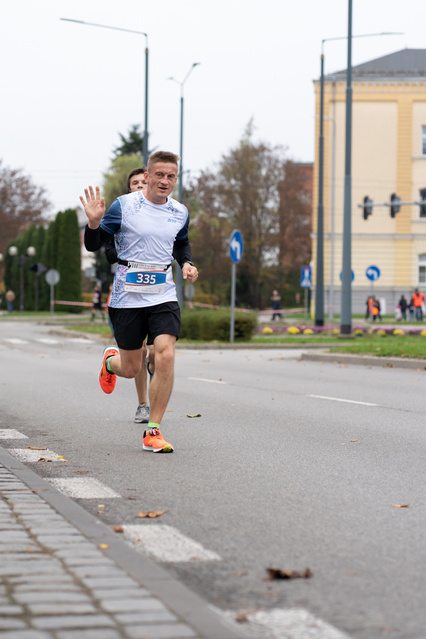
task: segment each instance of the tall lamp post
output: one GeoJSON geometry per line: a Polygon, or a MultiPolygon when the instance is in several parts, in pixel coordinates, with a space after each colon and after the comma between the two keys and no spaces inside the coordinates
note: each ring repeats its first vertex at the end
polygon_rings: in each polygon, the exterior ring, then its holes
{"type": "Polygon", "coordinates": [[[36,249],[32,246],[29,246],[26,251],[27,255],[23,254],[18,256],[18,248],[15,246],[10,246],[8,253],[13,257],[18,257],[20,266],[20,311],[24,311],[24,265],[26,261],[29,257],[33,257],[36,253],[36,249]]]}
{"type": "MultiPolygon", "coordinates": [[[[320,103],[320,124],[318,170],[318,195],[317,218],[317,255],[315,301],[315,326],[323,326],[324,322],[324,214],[323,191],[324,159],[324,43],[336,40],[348,40],[348,59],[346,101],[345,190],[345,212],[347,205],[347,198],[349,198],[349,214],[344,214],[344,228],[346,225],[346,238],[344,230],[343,239],[343,258],[344,262],[342,274],[342,317],[343,315],[343,297],[345,297],[345,312],[347,308],[347,302],[345,273],[348,265],[344,263],[349,259],[349,290],[351,286],[351,257],[350,252],[351,243],[347,236],[351,234],[350,227],[350,204],[351,190],[350,186],[351,162],[352,97],[351,58],[351,42],[353,38],[385,36],[386,35],[402,35],[402,32],[384,32],[352,36],[352,0],[349,0],[348,35],[340,37],[326,38],[321,41],[320,103]]],[[[350,289],[349,292],[349,313],[351,313],[350,304],[350,289]]],[[[330,291],[333,283],[330,279],[330,291]]]]}
{"type": "MultiPolygon", "coordinates": [[[[180,108],[180,152],[178,196],[180,202],[182,202],[183,196],[183,139],[184,105],[184,86],[189,76],[195,67],[201,64],[196,61],[190,68],[183,81],[181,83],[173,77],[169,77],[168,79],[173,81],[180,85],[181,89],[180,108]]],[[[183,301],[183,282],[182,273],[178,264],[175,273],[176,281],[177,295],[179,303],[182,307],[183,301]]]]}
{"type": "Polygon", "coordinates": [[[145,54],[145,117],[144,128],[143,147],[142,151],[144,164],[147,165],[148,159],[148,135],[149,137],[148,128],[148,75],[149,59],[148,38],[148,34],[144,32],[105,25],[77,20],[64,18],[60,18],[60,20],[97,27],[132,33],[145,36],[146,41],[145,54]]]}

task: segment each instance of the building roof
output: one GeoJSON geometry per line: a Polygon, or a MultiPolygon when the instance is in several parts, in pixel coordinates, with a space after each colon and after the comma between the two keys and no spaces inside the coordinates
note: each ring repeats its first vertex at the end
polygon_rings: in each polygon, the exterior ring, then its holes
{"type": "MultiPolygon", "coordinates": [[[[391,79],[422,78],[426,77],[426,49],[403,49],[403,50],[395,52],[359,65],[352,67],[352,77],[354,80],[359,79],[365,79],[365,80],[382,78],[391,79]]],[[[340,79],[346,77],[346,69],[326,75],[327,80],[334,78],[340,79]]]]}

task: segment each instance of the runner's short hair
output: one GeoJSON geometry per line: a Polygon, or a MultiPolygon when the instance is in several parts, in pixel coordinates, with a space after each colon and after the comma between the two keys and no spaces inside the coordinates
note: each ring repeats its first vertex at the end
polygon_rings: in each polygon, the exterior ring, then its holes
{"type": "Polygon", "coordinates": [[[127,182],[127,192],[130,193],[130,184],[131,178],[135,176],[146,172],[147,170],[146,166],[142,164],[142,166],[136,168],[131,171],[128,177],[127,182]]]}
{"type": "Polygon", "coordinates": [[[158,151],[150,155],[148,159],[148,170],[153,165],[160,162],[171,163],[178,165],[180,159],[178,155],[170,152],[162,151],[158,151]]]}

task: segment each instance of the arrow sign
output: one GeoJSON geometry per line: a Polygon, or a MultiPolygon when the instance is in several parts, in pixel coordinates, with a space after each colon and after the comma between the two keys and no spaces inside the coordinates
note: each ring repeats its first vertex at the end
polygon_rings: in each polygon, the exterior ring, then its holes
{"type": "Polygon", "coordinates": [[[371,281],[376,281],[380,276],[380,269],[376,266],[369,266],[366,270],[365,274],[367,278],[371,281]]]}
{"type": "Polygon", "coordinates": [[[229,247],[231,260],[235,263],[237,263],[241,260],[243,252],[243,240],[240,231],[234,230],[232,234],[231,234],[229,247]]]}

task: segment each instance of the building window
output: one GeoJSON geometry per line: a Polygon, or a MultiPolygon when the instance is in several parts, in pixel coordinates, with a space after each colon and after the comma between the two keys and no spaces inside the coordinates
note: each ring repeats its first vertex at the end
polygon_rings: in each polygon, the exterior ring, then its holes
{"type": "Polygon", "coordinates": [[[425,285],[426,283],[426,254],[420,254],[418,257],[418,284],[421,285],[425,285]]]}
{"type": "Polygon", "coordinates": [[[422,138],[421,142],[422,156],[426,156],[426,126],[423,125],[422,128],[422,138]]]}

